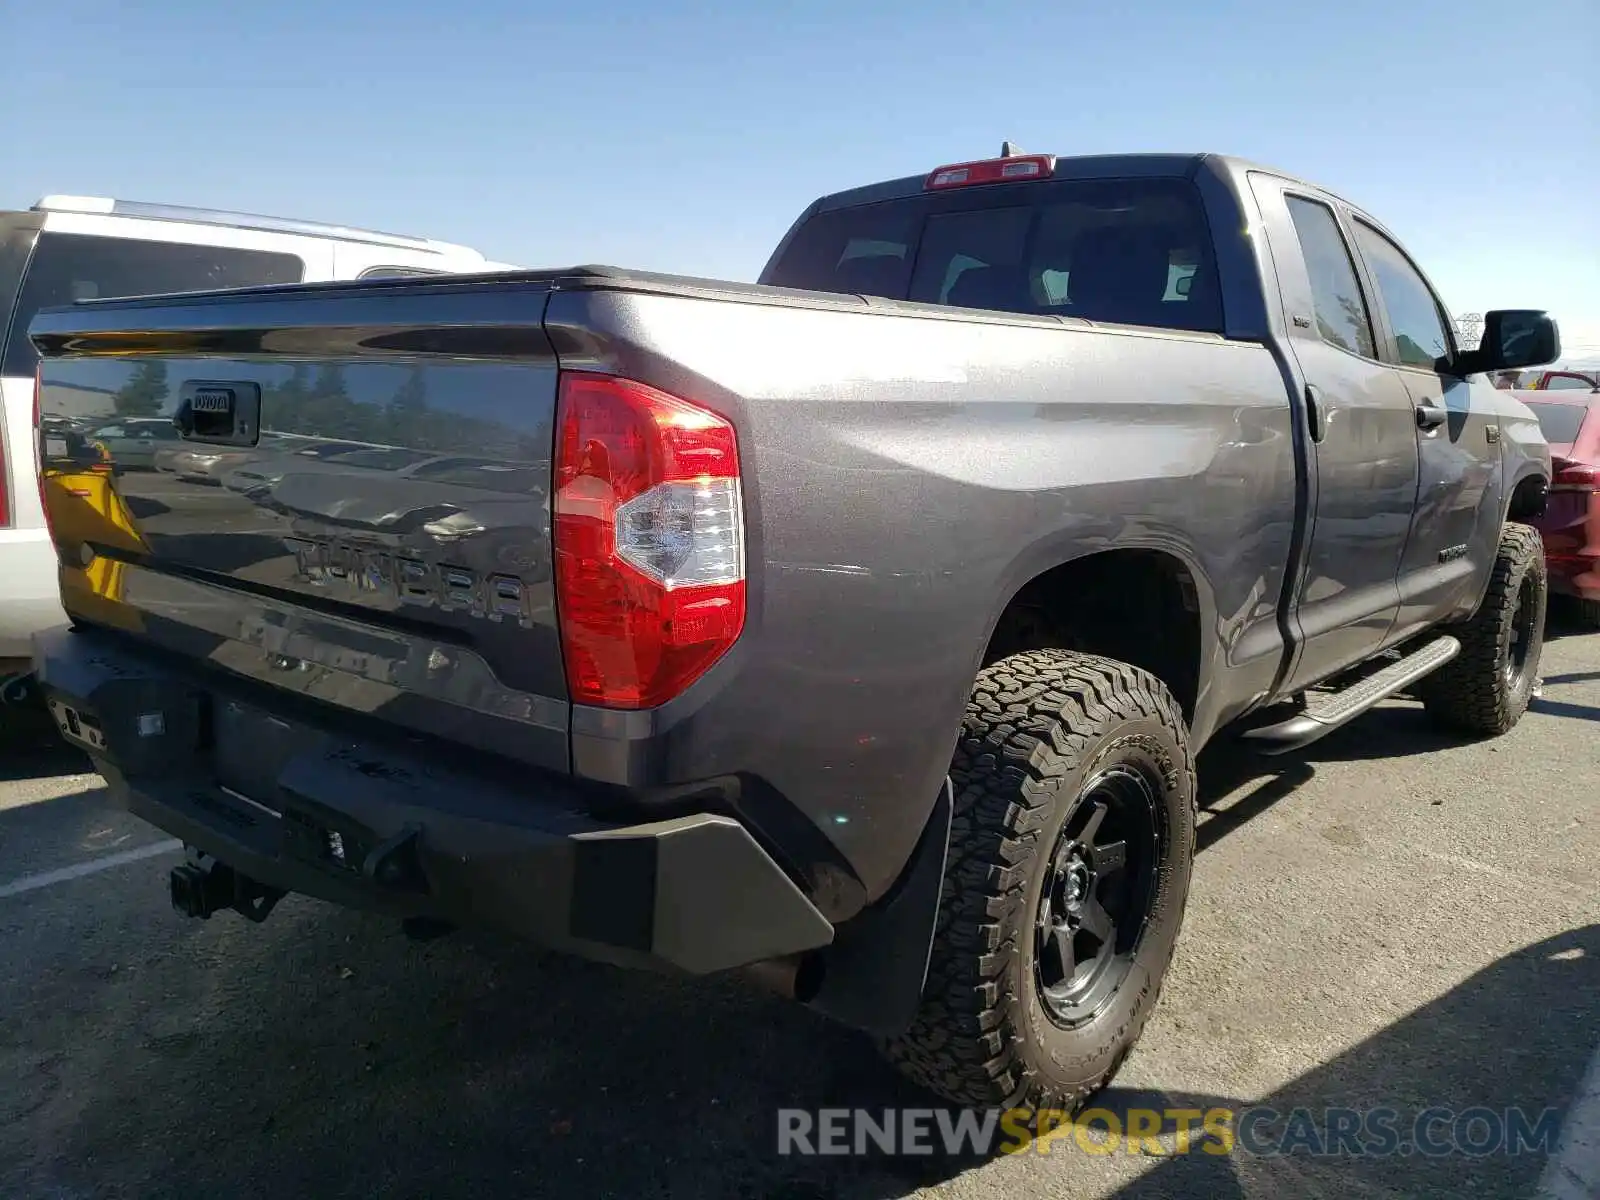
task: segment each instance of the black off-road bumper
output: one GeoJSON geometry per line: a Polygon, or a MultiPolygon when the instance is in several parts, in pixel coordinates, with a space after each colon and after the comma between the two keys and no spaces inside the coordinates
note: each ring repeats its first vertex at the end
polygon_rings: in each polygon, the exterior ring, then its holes
{"type": "Polygon", "coordinates": [[[661,967],[703,974],[815,950],[833,942],[834,928],[740,823],[722,815],[703,814],[641,824],[609,824],[590,817],[580,788],[562,778],[528,773],[525,784],[492,782],[421,748],[401,751],[335,732],[299,715],[230,692],[196,671],[174,668],[103,633],[63,629],[36,636],[33,647],[39,682],[64,735],[89,753],[119,804],[269,890],[301,893],[352,907],[464,925],[497,928],[559,950],[626,966],[661,967]]]}

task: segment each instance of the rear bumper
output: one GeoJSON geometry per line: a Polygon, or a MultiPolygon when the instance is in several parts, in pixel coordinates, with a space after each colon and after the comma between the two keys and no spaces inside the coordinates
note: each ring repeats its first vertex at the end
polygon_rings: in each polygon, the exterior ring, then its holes
{"type": "Polygon", "coordinates": [[[282,710],[268,711],[99,633],[58,629],[34,638],[34,660],[42,690],[65,724],[64,734],[91,753],[117,803],[261,884],[357,908],[499,929],[541,945],[620,965],[709,973],[827,946],[834,929],[741,824],[723,815],[704,814],[634,825],[608,824],[587,816],[581,793],[560,777],[529,773],[526,787],[490,782],[453,764],[352,739],[282,710]]]}

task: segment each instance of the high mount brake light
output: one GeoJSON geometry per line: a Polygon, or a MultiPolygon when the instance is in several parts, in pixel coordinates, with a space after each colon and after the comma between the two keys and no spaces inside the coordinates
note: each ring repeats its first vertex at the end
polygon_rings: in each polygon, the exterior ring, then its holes
{"type": "Polygon", "coordinates": [[[925,190],[944,190],[959,187],[993,183],[1022,181],[1047,178],[1053,175],[1056,160],[1053,155],[1022,155],[997,159],[985,160],[942,166],[930,174],[925,181],[925,190]]]}
{"type": "Polygon", "coordinates": [[[626,709],[652,708],[681,693],[731,647],[743,631],[746,602],[743,514],[738,451],[734,428],[724,417],[630,379],[565,371],[559,388],[553,515],[554,569],[560,631],[570,695],[575,703],[626,709]]]}

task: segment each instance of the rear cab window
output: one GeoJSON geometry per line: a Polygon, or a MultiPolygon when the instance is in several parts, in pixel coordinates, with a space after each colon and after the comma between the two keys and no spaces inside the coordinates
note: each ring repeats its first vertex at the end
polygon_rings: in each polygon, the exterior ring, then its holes
{"type": "Polygon", "coordinates": [[[1210,236],[1199,191],[1187,180],[1174,178],[1058,180],[996,185],[943,194],[926,194],[814,214],[798,230],[763,281],[780,286],[980,309],[1217,333],[1224,323],[1210,236]]]}
{"type": "Polygon", "coordinates": [[[301,281],[306,267],[300,257],[290,253],[50,231],[39,233],[10,320],[0,372],[7,376],[32,376],[37,356],[27,336],[28,327],[38,310],[88,299],[220,289],[301,281]]]}

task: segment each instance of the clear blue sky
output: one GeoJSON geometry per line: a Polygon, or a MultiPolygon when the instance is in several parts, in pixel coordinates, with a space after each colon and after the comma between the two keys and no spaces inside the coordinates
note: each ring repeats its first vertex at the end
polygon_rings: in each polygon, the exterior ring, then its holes
{"type": "Polygon", "coordinates": [[[25,205],[48,191],[106,194],[342,221],[466,242],[494,257],[536,267],[589,260],[749,280],[793,217],[815,194],[995,152],[1004,138],[1054,153],[1212,149],[1262,159],[1341,191],[1391,225],[1419,257],[1456,313],[1500,306],[1545,305],[1560,319],[1569,349],[1600,356],[1600,9],[1596,0],[1328,0],[1324,3],[1167,0],[958,4],[949,0],[718,4],[485,0],[236,4],[189,0],[142,6],[102,0],[0,0],[0,117],[5,129],[1,205],[25,205]]]}

